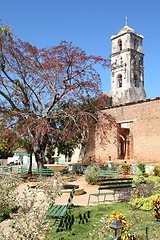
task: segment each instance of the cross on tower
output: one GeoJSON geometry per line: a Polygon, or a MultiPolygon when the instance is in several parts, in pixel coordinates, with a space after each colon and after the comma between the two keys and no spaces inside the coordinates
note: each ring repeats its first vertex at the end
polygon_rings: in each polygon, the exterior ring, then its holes
{"type": "Polygon", "coordinates": [[[128,19],[129,18],[125,17],[125,25],[128,26],[128,19]]]}

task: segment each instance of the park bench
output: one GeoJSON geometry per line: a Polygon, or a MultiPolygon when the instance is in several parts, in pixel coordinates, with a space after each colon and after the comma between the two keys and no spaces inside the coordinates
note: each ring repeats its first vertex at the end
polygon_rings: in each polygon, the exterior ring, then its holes
{"type": "MultiPolygon", "coordinates": [[[[50,176],[54,176],[54,171],[50,169],[46,168],[42,168],[38,169],[33,169],[32,171],[32,175],[37,175],[50,176]]],[[[18,169],[18,173],[23,174],[27,174],[28,173],[28,169],[26,168],[22,168],[22,167],[18,169]]]]}
{"type": "Polygon", "coordinates": [[[69,199],[68,200],[66,204],[62,205],[53,204],[47,211],[46,216],[47,217],[56,219],[55,220],[54,225],[58,219],[60,222],[57,228],[57,231],[65,229],[64,230],[70,229],[73,223],[73,219],[71,215],[70,216],[70,212],[72,201],[75,193],[75,189],[78,187],[74,187],[70,193],[69,199]]]}
{"type": "Polygon", "coordinates": [[[113,176],[117,177],[119,173],[119,171],[117,170],[106,170],[100,169],[98,175],[100,177],[106,177],[113,176]]]}
{"type": "Polygon", "coordinates": [[[113,179],[107,178],[100,178],[98,181],[99,186],[98,188],[98,192],[96,193],[90,194],[88,200],[88,207],[90,203],[97,203],[109,201],[111,200],[106,199],[107,196],[112,194],[115,202],[115,198],[116,194],[119,194],[119,198],[121,194],[126,194],[132,189],[133,185],[133,178],[111,178],[113,179]],[[96,197],[96,200],[98,201],[91,202],[91,197],[96,197]]]}
{"type": "Polygon", "coordinates": [[[32,171],[32,175],[39,175],[50,176],[54,176],[54,171],[50,169],[46,168],[42,168],[38,169],[33,169],[32,171]]]}
{"type": "Polygon", "coordinates": [[[18,173],[21,174],[27,174],[28,173],[28,169],[26,168],[25,168],[22,167],[18,168],[18,173]]]}
{"type": "Polygon", "coordinates": [[[5,173],[11,173],[12,171],[12,167],[3,167],[2,170],[3,175],[5,173]]]}

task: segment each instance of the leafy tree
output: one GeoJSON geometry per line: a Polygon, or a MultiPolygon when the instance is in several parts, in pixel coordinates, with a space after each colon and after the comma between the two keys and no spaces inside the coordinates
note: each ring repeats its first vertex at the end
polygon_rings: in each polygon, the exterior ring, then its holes
{"type": "Polygon", "coordinates": [[[4,139],[0,138],[0,158],[4,159],[8,157],[8,156],[12,156],[13,155],[13,151],[12,147],[10,147],[9,143],[9,139],[5,138],[7,139],[4,139]]]}
{"type": "Polygon", "coordinates": [[[91,128],[94,129],[96,124],[102,128],[102,119],[106,119],[110,122],[112,121],[111,117],[97,111],[106,105],[100,89],[101,85],[100,75],[96,71],[95,65],[100,64],[105,67],[108,66],[108,61],[100,57],[88,56],[84,51],[70,43],[63,41],[57,46],[39,49],[27,42],[24,42],[19,39],[14,39],[9,29],[5,31],[1,26],[0,53],[0,67],[1,71],[0,78],[0,105],[1,119],[8,129],[13,129],[20,138],[32,145],[38,167],[43,167],[45,157],[44,155],[47,145],[59,139],[64,142],[77,137],[77,142],[87,141],[91,128]],[[97,99],[92,103],[94,106],[94,112],[81,107],[86,97],[97,99]],[[63,120],[66,125],[62,124],[63,120]],[[97,105],[97,100],[100,103],[97,105]]]}
{"type": "Polygon", "coordinates": [[[13,130],[7,129],[1,122],[0,127],[0,158],[4,159],[14,155],[13,154],[16,147],[17,149],[17,143],[14,143],[16,142],[11,140],[14,139],[12,138],[17,139],[15,132],[13,130]]]}

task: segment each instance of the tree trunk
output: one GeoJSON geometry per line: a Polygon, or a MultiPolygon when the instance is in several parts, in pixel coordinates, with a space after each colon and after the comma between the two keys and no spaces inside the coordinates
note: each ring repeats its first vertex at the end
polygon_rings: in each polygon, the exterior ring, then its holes
{"type": "Polygon", "coordinates": [[[36,144],[33,146],[35,158],[36,160],[38,170],[40,168],[44,168],[44,163],[46,162],[45,155],[46,144],[47,145],[44,141],[44,143],[40,143],[36,144]]]}
{"type": "Polygon", "coordinates": [[[87,148],[86,143],[85,145],[81,145],[80,152],[78,160],[78,162],[82,162],[84,158],[86,150],[86,146],[87,148]]]}
{"type": "Polygon", "coordinates": [[[32,151],[29,155],[30,155],[30,163],[29,167],[28,174],[32,174],[32,162],[33,164],[32,157],[32,153],[33,155],[32,151]]]}

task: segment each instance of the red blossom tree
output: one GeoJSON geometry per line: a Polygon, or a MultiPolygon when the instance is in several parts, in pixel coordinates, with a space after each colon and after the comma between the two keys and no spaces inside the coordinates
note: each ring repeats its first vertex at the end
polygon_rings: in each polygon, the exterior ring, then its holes
{"type": "MultiPolygon", "coordinates": [[[[96,64],[100,64],[104,67],[108,67],[108,61],[100,57],[88,56],[84,51],[70,43],[63,41],[57,46],[47,48],[39,49],[27,42],[24,42],[19,39],[12,39],[10,35],[1,30],[0,49],[0,98],[1,120],[7,121],[7,128],[16,130],[16,135],[32,145],[38,167],[43,167],[45,158],[44,154],[48,144],[53,143],[58,139],[62,141],[67,141],[76,137],[77,143],[87,140],[89,136],[89,129],[95,127],[95,124],[102,122],[102,114],[97,112],[100,108],[104,108],[105,104],[104,98],[100,90],[101,84],[101,79],[95,68],[96,64]],[[92,106],[94,105],[94,111],[83,108],[86,97],[93,99],[92,106]]],[[[109,116],[105,116],[105,119],[111,120],[109,116]]]]}

